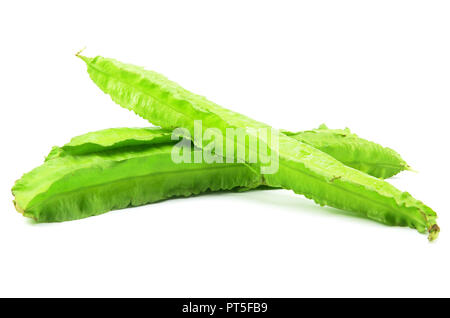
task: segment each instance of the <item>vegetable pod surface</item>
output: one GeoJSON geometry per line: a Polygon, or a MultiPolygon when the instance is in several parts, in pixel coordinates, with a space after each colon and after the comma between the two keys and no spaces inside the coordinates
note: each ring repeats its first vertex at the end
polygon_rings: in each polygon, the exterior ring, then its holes
{"type": "MultiPolygon", "coordinates": [[[[291,189],[296,193],[304,195],[321,205],[327,205],[345,210],[356,212],[369,218],[389,225],[408,226],[422,233],[428,232],[430,241],[435,239],[440,231],[436,223],[436,213],[430,208],[407,193],[399,190],[385,181],[375,178],[355,169],[348,167],[329,155],[311,146],[281,133],[279,137],[278,150],[268,145],[271,153],[276,153],[279,163],[279,170],[272,174],[263,174],[264,182],[270,186],[291,189]]],[[[195,131],[195,120],[201,120],[202,128],[217,128],[226,137],[226,128],[270,129],[270,126],[230,110],[225,109],[201,96],[191,93],[158,73],[111,59],[100,57],[91,58],[79,56],[87,65],[90,78],[118,104],[134,112],[154,124],[167,129],[182,127],[187,129],[193,135],[195,131]]],[[[262,144],[267,142],[258,136],[258,141],[262,144]]],[[[248,149],[248,143],[239,145],[248,149]]]]}
{"type": "MultiPolygon", "coordinates": [[[[396,151],[359,137],[348,129],[328,129],[323,123],[319,128],[307,131],[293,132],[284,131],[283,133],[297,140],[310,145],[330,155],[345,164],[379,178],[388,178],[410,168],[396,151]]],[[[178,143],[171,139],[172,131],[157,127],[141,128],[129,128],[123,127],[100,130],[75,137],[68,143],[62,147],[55,147],[49,155],[47,159],[59,154],[79,155],[112,149],[142,145],[151,145],[163,143],[178,143]]]]}
{"type": "Polygon", "coordinates": [[[79,156],[55,156],[25,175],[17,181],[12,190],[16,209],[23,214],[40,222],[49,222],[73,220],[103,213],[111,210],[146,204],[178,196],[188,196],[208,191],[230,190],[239,187],[251,188],[261,184],[260,175],[246,164],[203,164],[175,163],[171,160],[172,144],[160,144],[151,146],[137,146],[127,149],[115,149],[79,156]]]}
{"type": "Polygon", "coordinates": [[[154,144],[171,143],[171,132],[158,127],[132,128],[125,127],[123,128],[113,128],[96,131],[85,134],[72,138],[70,142],[60,148],[55,146],[51,153],[47,156],[46,161],[55,155],[61,153],[73,155],[80,155],[126,147],[154,144]]]}
{"type": "Polygon", "coordinates": [[[283,133],[297,140],[307,144],[328,154],[346,165],[376,177],[384,179],[389,178],[405,170],[411,170],[409,165],[405,162],[397,152],[392,149],[362,138],[351,132],[348,128],[344,129],[328,129],[323,123],[319,128],[307,131],[297,132],[294,133],[285,131],[283,133]]]}
{"type": "MultiPolygon", "coordinates": [[[[100,130],[75,137],[62,147],[54,147],[48,156],[44,165],[25,175],[13,189],[17,210],[41,222],[64,221],[82,218],[103,213],[114,209],[159,201],[171,197],[192,195],[210,191],[231,189],[242,191],[258,187],[258,178],[249,166],[241,165],[231,172],[237,171],[239,175],[224,187],[217,187],[215,179],[211,178],[213,172],[218,178],[226,181],[222,174],[229,169],[231,165],[213,164],[215,170],[208,170],[207,176],[199,186],[198,174],[185,172],[183,167],[176,167],[171,164],[170,150],[167,145],[175,146],[176,142],[171,140],[172,132],[156,127],[150,128],[116,128],[100,130]],[[183,180],[186,186],[182,193],[171,187],[158,187],[160,175],[153,170],[145,170],[150,173],[144,177],[128,164],[122,175],[118,174],[117,161],[122,165],[135,159],[139,163],[152,159],[150,169],[156,166],[169,167],[166,171],[170,178],[183,180]],[[102,170],[101,182],[93,183],[100,166],[102,170]],[[111,201],[115,191],[121,191],[120,196],[111,201]],[[36,188],[43,182],[47,183],[41,188],[36,188]],[[141,187],[148,187],[148,191],[143,191],[141,187]],[[247,173],[243,172],[246,168],[251,170],[247,173]],[[130,190],[130,183],[135,189],[130,190]],[[111,180],[105,177],[111,175],[111,180]],[[152,153],[150,147],[155,148],[152,153]],[[78,175],[72,178],[72,174],[78,175]]],[[[338,143],[346,150],[348,139],[333,138],[342,135],[347,130],[332,130],[321,127],[320,129],[292,134],[294,138],[301,136],[304,140],[309,140],[309,135],[314,132],[313,144],[318,140],[327,145],[338,143]],[[325,135],[320,139],[315,135],[325,135]]],[[[359,146],[366,147],[363,141],[359,146]]],[[[259,188],[268,188],[259,184],[259,188]]],[[[366,150],[371,151],[374,147],[370,147],[366,150]]],[[[358,152],[364,150],[356,148],[358,152]]]]}

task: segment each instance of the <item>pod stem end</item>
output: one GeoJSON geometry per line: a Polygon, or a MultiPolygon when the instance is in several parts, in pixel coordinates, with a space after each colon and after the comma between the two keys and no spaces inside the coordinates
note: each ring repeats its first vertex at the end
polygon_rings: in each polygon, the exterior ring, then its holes
{"type": "Polygon", "coordinates": [[[437,224],[433,224],[429,230],[428,240],[431,242],[435,240],[438,237],[440,230],[439,226],[437,224]]]}
{"type": "Polygon", "coordinates": [[[405,170],[416,173],[420,173],[418,171],[414,169],[410,166],[406,164],[405,166],[405,170]]]}
{"type": "Polygon", "coordinates": [[[75,54],[75,56],[80,57],[81,53],[86,49],[86,46],[85,46],[75,54]]]}

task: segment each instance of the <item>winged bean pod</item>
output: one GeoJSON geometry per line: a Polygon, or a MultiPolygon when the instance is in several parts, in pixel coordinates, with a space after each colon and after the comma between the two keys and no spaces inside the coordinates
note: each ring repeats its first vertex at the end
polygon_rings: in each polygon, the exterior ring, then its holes
{"type": "MultiPolygon", "coordinates": [[[[328,129],[325,125],[321,125],[319,128],[307,131],[293,132],[284,131],[283,133],[295,139],[312,146],[332,156],[346,165],[367,173],[373,176],[384,179],[393,176],[401,171],[409,169],[409,167],[399,154],[390,148],[384,147],[376,143],[362,139],[348,129],[328,129]]],[[[116,128],[108,129],[92,132],[79,136],[75,137],[68,143],[61,148],[55,147],[48,156],[46,160],[55,156],[63,154],[78,155],[97,152],[104,150],[135,146],[138,145],[151,145],[163,143],[177,143],[171,140],[172,131],[156,127],[149,128],[116,128]]]]}
{"type": "Polygon", "coordinates": [[[106,129],[89,133],[74,137],[70,142],[61,147],[54,147],[45,160],[53,159],[53,157],[67,155],[80,155],[125,147],[129,147],[143,145],[151,145],[167,143],[174,143],[171,139],[171,131],[157,127],[137,128],[118,128],[106,129]]]}
{"type": "MultiPolygon", "coordinates": [[[[173,166],[170,156],[171,152],[169,146],[173,147],[177,144],[171,137],[172,132],[159,128],[152,128],[116,128],[97,131],[75,137],[68,143],[61,147],[54,147],[46,159],[44,165],[35,169],[19,180],[13,189],[16,207],[20,212],[41,222],[64,221],[83,218],[130,205],[134,206],[158,201],[175,196],[188,196],[210,191],[227,190],[245,191],[257,187],[267,189],[268,187],[258,183],[257,175],[248,165],[240,165],[231,169],[230,165],[217,164],[207,165],[208,169],[199,169],[196,174],[185,170],[186,166],[173,166]],[[184,190],[166,185],[161,186],[161,176],[170,184],[172,180],[183,180],[184,190]],[[133,164],[150,164],[144,175],[133,168],[133,164]],[[127,166],[123,173],[119,175],[117,166],[119,162],[122,167],[127,166]],[[163,174],[157,173],[156,166],[165,169],[163,174]],[[217,180],[222,180],[225,184],[218,186],[217,180]],[[101,169],[100,179],[93,183],[99,176],[99,169],[101,169]],[[231,175],[235,172],[239,173],[235,178],[231,175]],[[199,179],[201,174],[205,174],[205,178],[199,179]],[[213,172],[217,179],[211,177],[213,172]],[[120,190],[120,196],[115,192],[120,190]]],[[[319,140],[328,145],[337,141],[345,151],[348,139],[332,138],[342,134],[342,130],[329,130],[322,127],[314,135],[313,142],[317,143],[317,135],[325,135],[319,140]]],[[[308,140],[310,131],[293,134],[308,140]]],[[[366,147],[363,142],[360,147],[366,147]]],[[[366,150],[371,151],[372,146],[366,150]]]]}
{"type": "MultiPolygon", "coordinates": [[[[429,233],[429,240],[433,240],[438,236],[439,228],[436,223],[436,213],[430,208],[407,193],[399,190],[385,181],[375,178],[355,169],[346,166],[329,155],[311,146],[282,134],[279,137],[279,148],[275,149],[269,145],[270,150],[278,155],[279,163],[278,172],[271,174],[263,174],[264,182],[270,186],[289,189],[310,199],[321,205],[326,205],[345,210],[356,212],[369,218],[388,225],[407,226],[417,229],[421,233],[429,233]]],[[[114,60],[98,56],[94,58],[79,56],[87,65],[90,78],[118,104],[134,112],[154,124],[167,129],[178,127],[186,128],[193,134],[196,120],[201,120],[203,127],[219,129],[225,137],[227,128],[263,128],[270,129],[270,126],[219,106],[203,97],[189,92],[160,74],[114,60]]],[[[263,144],[267,141],[257,136],[259,142],[263,144]]],[[[240,146],[248,148],[248,144],[240,142],[240,146]]]]}
{"type": "Polygon", "coordinates": [[[321,125],[318,129],[294,133],[288,132],[283,132],[287,135],[295,139],[312,146],[332,156],[346,165],[376,177],[384,179],[389,178],[405,170],[411,170],[409,166],[401,157],[397,152],[390,148],[384,147],[378,144],[359,137],[348,129],[328,129],[325,125],[321,125]]]}
{"type": "Polygon", "coordinates": [[[78,219],[104,213],[108,211],[160,201],[173,197],[188,196],[210,191],[231,190],[239,187],[252,188],[261,184],[261,176],[246,164],[211,164],[175,163],[171,160],[172,144],[155,144],[151,146],[142,145],[108,150],[82,155],[73,155],[54,156],[18,180],[12,189],[16,209],[25,216],[30,217],[39,222],[54,222],[78,219]]]}

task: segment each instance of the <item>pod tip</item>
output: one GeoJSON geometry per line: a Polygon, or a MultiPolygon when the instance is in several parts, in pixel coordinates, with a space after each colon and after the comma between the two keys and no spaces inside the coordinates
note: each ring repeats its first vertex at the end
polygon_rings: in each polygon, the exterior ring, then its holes
{"type": "Polygon", "coordinates": [[[81,57],[81,53],[86,49],[86,46],[85,46],[75,54],[75,56],[80,57],[81,57]]]}
{"type": "Polygon", "coordinates": [[[416,173],[420,173],[418,171],[414,169],[410,166],[407,164],[406,164],[404,168],[405,170],[416,173]]]}
{"type": "Polygon", "coordinates": [[[440,230],[439,226],[437,224],[433,224],[429,230],[429,234],[428,239],[431,243],[433,241],[438,237],[440,230]]]}

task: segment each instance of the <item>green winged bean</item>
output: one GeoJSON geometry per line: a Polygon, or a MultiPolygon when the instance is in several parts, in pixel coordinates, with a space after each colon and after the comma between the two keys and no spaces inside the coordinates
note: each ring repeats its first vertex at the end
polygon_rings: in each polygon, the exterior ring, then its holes
{"type": "MultiPolygon", "coordinates": [[[[208,169],[200,170],[196,173],[189,173],[184,166],[172,165],[170,156],[171,149],[168,145],[174,147],[178,141],[171,140],[172,132],[159,128],[116,128],[97,131],[75,137],[68,143],[61,147],[54,147],[46,159],[44,165],[27,174],[14,186],[15,204],[20,212],[41,222],[66,221],[99,214],[117,208],[154,202],[181,195],[186,196],[202,193],[206,191],[233,190],[245,191],[255,187],[268,189],[259,183],[255,174],[250,167],[243,165],[231,169],[230,165],[216,164],[208,165],[208,169]],[[166,167],[164,178],[170,183],[170,179],[184,180],[186,185],[181,193],[179,188],[161,187],[160,175],[154,170],[155,166],[166,167]],[[153,162],[143,178],[132,166],[141,162],[153,162]],[[226,186],[217,187],[217,181],[210,177],[213,171],[226,186]],[[117,162],[128,168],[119,176],[117,162]],[[95,184],[93,178],[98,178],[97,173],[101,167],[101,178],[95,184]],[[207,176],[199,183],[199,176],[203,172],[207,176]],[[238,172],[236,179],[228,172],[238,172]],[[122,192],[118,197],[115,191],[122,192]],[[250,169],[246,174],[245,169],[250,169]]],[[[357,137],[350,140],[338,137],[345,131],[322,128],[315,130],[312,142],[318,144],[317,139],[328,145],[336,143],[332,149],[340,147],[346,151],[349,140],[353,145],[357,137]],[[324,135],[318,139],[317,135],[324,135]]],[[[292,136],[308,140],[311,131],[292,133],[292,136]]],[[[362,142],[358,144],[361,148],[348,148],[361,152],[365,146],[369,152],[373,149],[362,142]]]]}
{"type": "MultiPolygon", "coordinates": [[[[273,187],[280,187],[293,190],[296,194],[301,194],[321,205],[326,205],[345,210],[356,212],[369,218],[388,225],[407,226],[417,229],[421,233],[429,233],[429,241],[433,240],[438,236],[439,228],[436,222],[437,215],[433,210],[407,193],[399,190],[385,181],[373,177],[345,165],[329,155],[309,145],[284,134],[280,134],[278,150],[267,143],[270,152],[277,155],[279,162],[279,169],[274,173],[261,173],[264,183],[273,187]]],[[[78,55],[86,64],[91,78],[97,86],[111,97],[116,103],[132,111],[156,125],[169,129],[180,127],[186,128],[193,136],[195,132],[195,121],[201,121],[202,127],[218,129],[226,137],[226,128],[271,129],[269,125],[254,120],[238,113],[225,109],[201,96],[192,93],[157,73],[132,65],[122,63],[116,60],[100,57],[90,58],[78,55]]],[[[249,146],[246,142],[238,141],[238,145],[248,150],[249,146]]],[[[268,142],[257,135],[258,142],[262,144],[268,142]]],[[[262,162],[258,160],[258,168],[262,167],[262,162]]],[[[203,147],[207,145],[203,143],[196,146],[203,147]]],[[[234,139],[225,141],[234,143],[234,139]]]]}
{"type": "MultiPolygon", "coordinates": [[[[328,154],[347,165],[376,177],[386,179],[404,170],[408,170],[409,166],[405,162],[398,153],[391,149],[359,137],[348,129],[329,129],[323,123],[319,128],[307,131],[293,132],[284,131],[283,133],[295,139],[312,146],[328,154]]],[[[79,136],[75,137],[68,143],[60,148],[56,146],[45,160],[61,153],[73,155],[78,155],[123,147],[164,143],[171,143],[175,144],[177,142],[171,140],[172,131],[163,129],[158,127],[151,127],[147,128],[116,128],[108,129],[92,132],[79,136]]]]}
{"type": "Polygon", "coordinates": [[[409,166],[401,157],[397,152],[390,148],[384,147],[378,144],[359,137],[348,129],[328,129],[325,125],[321,125],[318,129],[294,133],[284,131],[285,134],[297,140],[312,146],[332,156],[346,165],[376,177],[384,179],[389,178],[405,170],[411,170],[409,166]]]}
{"type": "Polygon", "coordinates": [[[161,143],[150,146],[144,145],[112,149],[81,155],[58,155],[50,157],[45,163],[26,174],[14,184],[13,190],[15,208],[25,216],[30,217],[39,222],[53,222],[73,220],[100,214],[113,210],[160,201],[173,197],[188,196],[210,191],[230,190],[242,187],[253,188],[261,184],[261,176],[246,164],[214,164],[174,163],[171,159],[171,153],[174,145],[161,143]]]}

